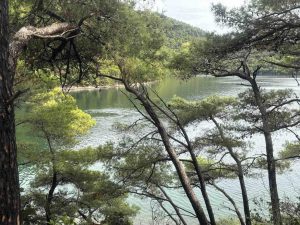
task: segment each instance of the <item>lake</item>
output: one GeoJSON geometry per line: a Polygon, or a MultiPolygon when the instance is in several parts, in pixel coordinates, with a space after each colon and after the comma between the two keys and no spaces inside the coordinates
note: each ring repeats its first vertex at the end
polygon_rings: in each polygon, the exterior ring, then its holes
{"type": "MultiPolygon", "coordinates": [[[[125,95],[122,93],[123,88],[117,89],[109,89],[75,92],[71,94],[77,99],[79,107],[92,115],[95,119],[97,123],[88,135],[82,139],[77,147],[97,146],[110,141],[116,142],[124,136],[115,128],[116,123],[121,123],[130,124],[140,117],[139,113],[135,111],[125,95]]],[[[189,99],[200,99],[212,95],[235,96],[240,92],[246,89],[239,78],[224,78],[202,77],[196,77],[186,81],[167,79],[151,86],[166,102],[175,95],[189,99]]],[[[295,163],[291,170],[286,172],[278,177],[279,192],[281,196],[288,196],[294,199],[296,196],[300,196],[299,190],[300,178],[299,164],[295,163]]],[[[300,89],[293,78],[270,76],[257,77],[261,86],[267,89],[281,89],[290,88],[300,95],[300,89]]],[[[249,194],[250,201],[260,197],[268,200],[268,184],[265,172],[261,172],[261,174],[254,178],[248,178],[246,182],[249,194]]],[[[209,188],[209,193],[214,210],[218,218],[236,216],[229,208],[232,207],[226,200],[221,193],[209,188]]],[[[152,202],[132,196],[128,200],[141,207],[140,213],[135,220],[135,224],[156,224],[151,222],[151,206],[152,202]]],[[[223,180],[218,184],[237,200],[239,206],[241,206],[241,196],[239,188],[239,184],[237,180],[223,180]]],[[[175,203],[184,208],[191,208],[184,194],[180,191],[168,191],[175,203]]],[[[293,140],[292,135],[285,133],[276,133],[274,136],[275,150],[279,151],[287,139],[293,140]]],[[[255,135],[253,139],[255,143],[253,147],[253,153],[264,153],[264,145],[263,138],[259,135],[255,135]]],[[[196,128],[188,128],[189,135],[193,138],[200,132],[196,129],[201,129],[201,127],[196,128]]],[[[197,224],[195,220],[190,220],[189,225],[197,224]]],[[[166,224],[166,222],[156,223],[159,224],[166,224]]]]}

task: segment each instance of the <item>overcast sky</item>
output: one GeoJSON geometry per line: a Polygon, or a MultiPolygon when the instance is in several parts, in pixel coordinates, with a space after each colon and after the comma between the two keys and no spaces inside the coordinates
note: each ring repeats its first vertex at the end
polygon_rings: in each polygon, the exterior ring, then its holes
{"type": "Polygon", "coordinates": [[[215,23],[213,15],[211,11],[211,7],[212,3],[221,3],[225,5],[230,8],[241,6],[245,0],[156,0],[154,8],[161,12],[163,11],[165,15],[201,28],[201,29],[209,31],[223,32],[227,30],[219,26],[215,23]]]}

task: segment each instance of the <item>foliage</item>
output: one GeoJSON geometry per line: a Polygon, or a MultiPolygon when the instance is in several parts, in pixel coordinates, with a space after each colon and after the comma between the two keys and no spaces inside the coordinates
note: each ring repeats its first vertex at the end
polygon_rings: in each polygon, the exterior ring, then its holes
{"type": "MultiPolygon", "coordinates": [[[[267,91],[261,88],[261,97],[268,114],[269,121],[268,125],[269,125],[271,131],[276,131],[295,126],[299,123],[299,115],[298,98],[296,94],[291,90],[275,90],[267,91]]],[[[237,112],[239,112],[235,118],[237,120],[243,120],[250,124],[250,126],[255,127],[254,132],[260,132],[260,129],[262,129],[262,119],[257,110],[258,108],[255,102],[255,96],[251,90],[248,90],[239,94],[240,103],[238,109],[237,107],[237,112]]]]}
{"type": "MultiPolygon", "coordinates": [[[[110,171],[113,175],[115,180],[119,180],[120,184],[128,187],[128,191],[136,197],[152,199],[153,203],[166,205],[170,205],[170,201],[172,201],[167,194],[169,189],[168,186],[176,186],[179,182],[176,174],[173,169],[165,152],[159,141],[146,138],[142,138],[139,142],[130,139],[126,139],[118,145],[108,149],[104,154],[106,169],[110,171]]],[[[168,206],[168,210],[173,211],[173,209],[168,206]]],[[[168,220],[168,216],[167,218],[163,218],[163,220],[168,220]]],[[[159,205],[159,210],[163,210],[159,205]]],[[[159,212],[155,212],[156,217],[159,212]]]]}
{"type": "Polygon", "coordinates": [[[163,15],[158,15],[162,24],[164,32],[166,36],[167,40],[167,46],[173,49],[178,49],[180,48],[182,44],[192,41],[196,39],[201,39],[205,37],[205,31],[201,30],[201,29],[171,18],[169,18],[163,15]]]}
{"type": "MultiPolygon", "coordinates": [[[[44,26],[56,21],[64,21],[76,23],[84,16],[88,18],[81,27],[82,35],[77,35],[75,40],[35,40],[30,42],[23,61],[25,65],[35,71],[45,71],[54,70],[53,79],[56,83],[60,83],[64,86],[72,85],[76,82],[82,82],[83,85],[112,85],[114,82],[99,76],[98,72],[114,76],[118,73],[117,68],[124,64],[127,70],[134,70],[132,76],[134,82],[138,82],[156,80],[171,73],[167,68],[170,60],[174,53],[174,49],[183,43],[202,36],[204,32],[198,29],[156,13],[151,12],[147,10],[141,11],[135,11],[134,1],[125,2],[103,0],[95,2],[78,1],[75,5],[68,2],[56,2],[43,0],[41,1],[29,1],[23,4],[19,5],[15,1],[11,1],[11,10],[12,29],[17,29],[24,24],[29,23],[34,26],[44,26]],[[85,12],[85,16],[77,12],[85,12]],[[151,72],[146,76],[145,71],[151,72]],[[96,15],[89,17],[90,13],[96,15]],[[61,52],[62,48],[67,50],[61,52]],[[138,72],[142,75],[137,76],[138,72]]],[[[23,79],[28,79],[28,77],[22,75],[23,79]]]]}
{"type": "MultiPolygon", "coordinates": [[[[265,14],[277,12],[278,8],[274,2],[258,0],[239,11],[228,11],[220,5],[215,6],[217,20],[235,28],[237,32],[221,36],[210,34],[203,38],[202,31],[148,11],[135,11],[133,1],[82,1],[48,1],[28,1],[18,5],[16,1],[10,1],[12,30],[16,30],[24,24],[43,26],[62,20],[73,23],[80,23],[82,16],[94,15],[83,22],[80,33],[76,38],[43,40],[36,39],[30,43],[18,66],[19,79],[40,77],[45,80],[47,88],[54,86],[59,80],[62,85],[70,85],[85,78],[84,84],[105,85],[114,83],[107,79],[111,77],[125,80],[131,85],[159,79],[171,73],[169,67],[192,74],[205,73],[226,75],[226,71],[258,71],[261,66],[267,66],[266,72],[271,69],[265,59],[282,63],[297,64],[297,57],[286,55],[282,58],[275,51],[282,53],[286,49],[299,48],[298,43],[288,46],[291,32],[286,32],[286,36],[277,38],[276,28],[281,25],[281,20],[265,14]],[[270,28],[273,33],[270,37],[264,38],[270,28]],[[266,16],[262,23],[255,18],[266,16]],[[275,29],[266,27],[273,22],[275,29]],[[250,62],[248,67],[243,64],[246,60],[250,62]],[[263,40],[255,40],[258,35],[263,40]],[[251,47],[251,54],[247,52],[251,47]]],[[[112,175],[91,168],[97,161],[105,161],[109,171],[114,170],[114,179],[142,194],[153,197],[166,197],[160,189],[159,185],[171,184],[175,181],[170,164],[164,162],[170,160],[157,140],[151,142],[135,145],[128,141],[133,146],[108,146],[95,149],[69,150],[76,142],[78,136],[86,133],[95,123],[90,116],[78,109],[73,98],[57,89],[47,93],[41,93],[31,99],[33,106],[32,115],[27,119],[36,135],[45,139],[48,146],[33,146],[21,144],[24,155],[35,169],[35,177],[31,183],[33,190],[24,197],[24,216],[30,225],[38,221],[45,222],[44,214],[50,204],[54,224],[72,224],[73,218],[81,218],[82,223],[97,219],[105,224],[130,224],[129,217],[135,214],[136,210],[125,203],[127,190],[111,180],[112,175]],[[64,202],[71,203],[64,207],[64,202]],[[51,193],[52,186],[56,191],[51,193]]],[[[179,116],[176,126],[181,122],[184,126],[196,121],[208,120],[215,123],[215,127],[201,139],[195,140],[193,147],[197,148],[204,147],[208,154],[218,156],[234,149],[232,155],[242,160],[246,157],[246,146],[243,140],[243,134],[234,135],[232,130],[251,133],[262,132],[264,119],[259,113],[254,94],[248,91],[240,95],[238,100],[233,98],[214,96],[198,101],[189,101],[176,97],[168,104],[179,116]],[[228,126],[224,121],[229,118],[237,122],[244,121],[248,127],[228,126]],[[236,106],[239,112],[232,118],[228,110],[236,106]],[[219,126],[227,132],[222,138],[219,126]]],[[[290,109],[289,102],[293,96],[292,91],[276,91],[266,92],[262,90],[262,100],[269,116],[268,124],[271,132],[297,124],[299,120],[299,109],[290,109]]],[[[200,156],[197,161],[204,169],[205,180],[233,177],[236,170],[235,165],[222,163],[218,165],[231,169],[232,173],[226,173],[219,167],[215,167],[215,161],[206,159],[200,156]]],[[[297,4],[297,2],[285,1],[280,10],[297,4]]],[[[288,145],[288,151],[282,154],[290,155],[297,147],[288,145]]],[[[189,173],[194,173],[194,169],[188,163],[186,167],[189,173]]],[[[179,153],[183,148],[176,149],[179,153]]],[[[248,173],[247,168],[243,172],[248,173]]]]}
{"type": "MultiPolygon", "coordinates": [[[[33,34],[34,38],[26,40],[24,51],[20,57],[16,76],[21,84],[15,89],[22,91],[29,86],[36,86],[33,82],[41,78],[47,84],[39,83],[48,90],[59,83],[64,87],[79,83],[85,78],[85,84],[92,83],[98,85],[112,83],[99,79],[103,73],[114,76],[128,76],[130,83],[141,83],[147,81],[156,80],[170,73],[168,66],[168,62],[173,53],[164,43],[165,39],[160,17],[147,11],[136,11],[134,1],[113,1],[109,0],[91,1],[83,1],[31,0],[23,2],[12,0],[10,4],[10,31],[12,35],[25,25],[31,31],[36,27],[44,27],[51,24],[66,23],[78,26],[81,29],[65,32],[61,35],[47,36],[41,38],[38,34],[33,34]]],[[[110,175],[89,169],[100,158],[92,158],[96,153],[91,150],[82,150],[80,154],[74,150],[66,150],[74,146],[79,135],[85,135],[94,123],[90,116],[78,109],[73,98],[63,93],[58,89],[45,93],[38,93],[35,97],[30,99],[32,106],[32,114],[25,120],[31,126],[31,133],[42,139],[47,144],[35,145],[31,146],[26,143],[19,143],[25,162],[29,167],[34,168],[34,179],[30,184],[33,190],[26,190],[24,197],[24,220],[29,224],[41,223],[54,224],[72,224],[74,217],[80,218],[87,223],[96,218],[110,224],[117,224],[116,220],[123,219],[125,224],[129,224],[129,218],[137,211],[124,203],[125,196],[122,188],[110,180],[110,175]]],[[[185,38],[191,34],[184,34],[185,38]]]]}
{"type": "Polygon", "coordinates": [[[25,188],[23,196],[23,212],[24,222],[27,224],[45,223],[46,218],[50,217],[53,224],[73,224],[73,220],[80,220],[81,224],[88,223],[93,220],[109,220],[114,214],[118,219],[123,218],[129,224],[129,217],[134,215],[137,209],[124,202],[126,195],[125,189],[110,180],[110,176],[102,171],[90,169],[96,162],[101,161],[102,151],[106,151],[109,146],[98,149],[90,149],[73,150],[67,149],[76,143],[78,136],[86,134],[95,123],[91,116],[76,107],[76,102],[72,96],[63,93],[58,87],[46,93],[40,93],[31,99],[32,109],[32,113],[28,118],[28,122],[33,129],[35,135],[45,140],[48,145],[36,146],[32,146],[35,148],[28,148],[25,143],[21,149],[23,161],[28,162],[27,168],[31,167],[34,168],[34,176],[30,183],[31,189],[25,188]]]}
{"type": "Polygon", "coordinates": [[[300,154],[300,144],[299,142],[296,142],[292,143],[287,143],[285,147],[285,149],[280,152],[280,158],[284,159],[287,158],[292,158],[296,159],[299,158],[300,154]]]}
{"type": "Polygon", "coordinates": [[[53,220],[49,223],[52,225],[76,225],[76,224],[73,219],[68,217],[69,216],[65,215],[63,216],[59,219],[54,220],[53,222],[53,220]]]}
{"type": "MultiPolygon", "coordinates": [[[[272,223],[278,225],[282,224],[282,219],[276,180],[276,170],[279,166],[278,160],[274,159],[275,155],[272,137],[274,132],[286,129],[289,130],[299,124],[299,114],[298,97],[288,90],[280,91],[266,91],[259,87],[258,81],[261,74],[260,72],[263,67],[267,71],[274,66],[279,66],[283,68],[298,70],[297,64],[298,58],[293,49],[298,49],[299,45],[299,20],[298,16],[299,2],[293,1],[282,1],[282,5],[274,1],[266,1],[254,0],[242,7],[228,11],[224,6],[220,5],[214,6],[217,21],[231,27],[233,31],[223,35],[209,34],[206,40],[195,42],[190,46],[189,51],[186,55],[189,60],[185,60],[182,64],[175,65],[175,69],[182,69],[192,75],[201,73],[210,74],[217,77],[238,77],[245,82],[252,88],[246,92],[242,93],[238,96],[238,102],[235,120],[233,126],[237,132],[246,132],[240,137],[250,137],[254,133],[260,133],[264,136],[265,142],[266,160],[259,160],[263,164],[267,164],[269,180],[269,188],[271,199],[271,209],[272,223]]],[[[239,166],[244,157],[236,161],[237,154],[231,150],[231,146],[226,147],[239,166]]],[[[218,124],[218,120],[213,121],[219,131],[220,136],[227,137],[222,132],[223,124],[218,124]]],[[[242,173],[247,172],[247,169],[242,173]]]]}
{"type": "Polygon", "coordinates": [[[179,97],[174,96],[172,99],[169,103],[170,107],[175,109],[179,116],[183,124],[188,124],[186,123],[192,122],[196,120],[209,120],[213,115],[213,117],[217,117],[225,111],[236,103],[236,99],[232,97],[211,96],[201,100],[193,101],[188,101],[179,97]]]}
{"type": "Polygon", "coordinates": [[[90,115],[85,113],[77,107],[75,99],[71,96],[63,93],[60,88],[56,88],[51,91],[46,93],[41,93],[32,98],[32,103],[33,103],[31,116],[28,119],[31,125],[35,131],[48,138],[52,141],[64,145],[73,144],[76,140],[76,136],[85,134],[95,123],[95,122],[90,115]]]}
{"type": "MultiPolygon", "coordinates": [[[[199,156],[197,159],[198,163],[201,167],[203,175],[205,182],[210,183],[215,183],[213,182],[218,181],[221,179],[231,179],[236,178],[236,174],[234,172],[229,170],[225,168],[225,165],[221,165],[217,162],[215,160],[209,159],[199,156]]],[[[189,163],[185,163],[186,168],[188,173],[192,179],[194,175],[194,180],[196,180],[195,168],[189,163]]],[[[198,183],[194,181],[195,185],[196,184],[198,183]]]]}
{"type": "MultiPolygon", "coordinates": [[[[227,47],[225,46],[218,51],[220,52],[225,50],[227,54],[231,52],[235,52],[248,49],[256,50],[261,53],[264,52],[264,56],[265,62],[268,62],[269,66],[275,65],[281,67],[281,70],[286,68],[286,72],[293,70],[298,63],[292,63],[298,60],[294,50],[299,49],[299,43],[297,39],[297,36],[299,32],[298,20],[296,15],[299,7],[299,1],[283,0],[279,2],[271,0],[254,0],[238,9],[229,10],[225,7],[219,4],[214,6],[214,10],[217,20],[228,26],[234,27],[234,32],[228,35],[227,47]],[[278,64],[278,63],[286,65],[284,66],[278,64]],[[274,60],[273,61],[273,57],[278,59],[274,60]]],[[[264,65],[262,61],[258,62],[264,65]]]]}
{"type": "Polygon", "coordinates": [[[281,202],[281,207],[283,215],[283,220],[285,224],[290,225],[296,225],[300,224],[300,207],[299,198],[298,196],[296,201],[292,201],[292,200],[288,198],[284,198],[281,202]]]}
{"type": "MultiPolygon", "coordinates": [[[[300,221],[299,206],[299,197],[297,197],[293,200],[288,197],[283,197],[281,200],[280,205],[283,218],[283,224],[286,225],[298,225],[300,221]]],[[[268,220],[266,219],[266,215],[268,210],[271,211],[271,206],[270,202],[267,202],[263,199],[256,199],[255,198],[254,203],[256,207],[253,211],[253,223],[256,225],[267,225],[272,224],[272,220],[268,220]]]]}
{"type": "Polygon", "coordinates": [[[221,219],[216,223],[219,225],[229,225],[227,224],[234,225],[238,225],[241,223],[237,220],[233,219],[221,219]]]}
{"type": "Polygon", "coordinates": [[[173,173],[169,170],[170,166],[164,163],[163,164],[163,159],[167,157],[163,152],[161,146],[157,142],[149,140],[141,140],[141,142],[137,144],[131,139],[126,139],[122,142],[118,144],[120,145],[110,148],[106,148],[108,151],[102,155],[107,160],[107,164],[108,168],[114,168],[115,174],[117,180],[123,180],[127,185],[129,184],[133,187],[147,187],[149,183],[156,184],[162,184],[171,183],[173,178],[173,173]]]}

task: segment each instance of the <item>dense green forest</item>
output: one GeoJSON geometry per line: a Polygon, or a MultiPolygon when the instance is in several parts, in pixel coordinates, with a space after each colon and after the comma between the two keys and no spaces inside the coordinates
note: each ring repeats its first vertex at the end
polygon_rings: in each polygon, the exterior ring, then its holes
{"type": "Polygon", "coordinates": [[[157,14],[161,19],[161,27],[162,25],[164,35],[167,37],[166,44],[166,45],[172,49],[179,49],[184,43],[191,42],[197,39],[205,38],[206,32],[198,28],[185,23],[166,16],[162,14],[157,14]]]}
{"type": "Polygon", "coordinates": [[[233,28],[229,33],[222,35],[211,33],[151,11],[150,9],[136,10],[136,1],[101,0],[87,1],[30,0],[26,1],[2,0],[0,8],[0,225],[34,225],[38,224],[55,225],[131,225],[141,209],[128,201],[129,196],[143,197],[156,202],[163,217],[162,224],[191,224],[210,225],[295,225],[300,224],[299,201],[284,199],[279,195],[278,174],[288,170],[296,163],[300,156],[299,146],[300,100],[293,90],[268,90],[261,87],[258,81],[263,72],[290,74],[298,82],[299,59],[300,7],[298,0],[275,1],[271,0],[253,0],[239,8],[230,10],[220,4],[214,5],[212,9],[218,22],[233,28]],[[125,135],[133,130],[138,138],[126,137],[116,143],[108,142],[98,147],[78,146],[79,140],[86,138],[97,122],[92,116],[78,107],[75,98],[68,92],[72,86],[112,86],[117,84],[123,87],[121,91],[127,97],[140,118],[131,124],[116,123],[116,128],[125,135]],[[235,96],[211,96],[201,99],[188,100],[175,96],[169,101],[164,100],[146,83],[167,78],[178,79],[188,79],[203,74],[218,78],[231,77],[239,78],[249,88],[235,96]],[[266,172],[268,197],[255,204],[251,204],[246,179],[255,177],[261,170],[266,172]],[[211,202],[210,187],[219,192],[230,202],[235,218],[220,218],[211,202]],[[237,179],[242,201],[241,205],[219,185],[220,181],[237,179]],[[168,191],[176,189],[182,192],[191,207],[187,209],[179,206],[168,191]],[[275,150],[275,135],[281,132],[288,132],[294,137],[293,141],[286,139],[285,144],[279,151],[275,150]],[[254,154],[251,143],[255,134],[263,138],[262,154],[254,154]],[[192,124],[202,129],[203,123],[209,124],[209,129],[192,137],[187,128],[192,124]],[[149,129],[147,133],[141,133],[144,126],[149,129]],[[263,209],[259,209],[261,203],[265,203],[263,209]]]}

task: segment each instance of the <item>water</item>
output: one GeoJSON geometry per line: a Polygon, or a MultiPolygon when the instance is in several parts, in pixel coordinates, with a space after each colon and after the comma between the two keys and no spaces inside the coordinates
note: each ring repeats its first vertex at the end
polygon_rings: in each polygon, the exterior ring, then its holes
{"type": "MultiPolygon", "coordinates": [[[[115,141],[120,140],[123,136],[115,127],[115,122],[130,124],[140,117],[126,97],[123,93],[124,89],[106,89],[98,91],[87,91],[72,93],[78,102],[79,107],[92,114],[97,122],[96,126],[92,129],[89,135],[83,139],[78,147],[89,146],[97,146],[108,141],[115,141]]],[[[168,79],[151,86],[166,102],[175,95],[189,99],[201,99],[210,95],[235,96],[240,92],[246,89],[241,80],[237,78],[196,77],[187,81],[168,79]]],[[[299,165],[296,163],[290,171],[278,176],[279,191],[281,196],[287,196],[294,198],[300,195],[299,183],[300,177],[299,165]]],[[[248,189],[250,201],[260,197],[268,200],[268,183],[265,171],[261,172],[257,177],[246,179],[246,184],[248,189]]],[[[266,89],[283,89],[287,88],[292,89],[298,94],[300,94],[300,88],[292,78],[267,76],[258,78],[259,84],[266,89]]],[[[214,210],[218,218],[227,217],[235,217],[230,204],[221,193],[209,188],[209,193],[214,210]]],[[[135,220],[135,224],[151,224],[151,207],[153,207],[153,202],[131,196],[129,201],[141,207],[141,211],[135,220]]],[[[232,180],[223,180],[218,183],[224,189],[236,200],[238,205],[241,207],[242,203],[238,180],[234,179],[232,180]]],[[[168,193],[179,206],[187,209],[191,209],[190,204],[182,191],[173,190],[168,193]]],[[[279,151],[287,139],[293,140],[292,135],[285,133],[278,133],[274,135],[275,151],[279,151]]],[[[264,144],[263,137],[256,135],[252,138],[255,143],[253,150],[256,154],[264,153],[264,144]]],[[[199,128],[187,128],[191,137],[197,136],[199,132],[199,128]]],[[[189,224],[198,224],[193,220],[189,220],[189,224]]],[[[201,194],[197,190],[198,196],[201,194]]],[[[166,224],[162,222],[158,224],[166,224]]]]}
{"type": "MultiPolygon", "coordinates": [[[[97,123],[92,129],[88,135],[82,139],[77,148],[92,146],[94,147],[105,143],[109,141],[118,141],[124,136],[115,128],[116,122],[121,123],[130,124],[140,117],[139,113],[135,111],[130,102],[123,93],[124,89],[119,89],[108,89],[92,91],[86,91],[71,93],[76,98],[80,108],[90,113],[95,119],[97,123]]],[[[241,80],[237,78],[196,77],[186,81],[181,81],[172,79],[168,79],[151,86],[166,102],[175,95],[189,99],[200,99],[211,95],[234,96],[248,87],[241,85],[241,80]]],[[[299,165],[296,163],[290,171],[278,176],[279,191],[281,196],[286,196],[295,197],[300,195],[299,187],[300,175],[299,165]]],[[[254,178],[248,178],[246,182],[251,202],[256,197],[262,197],[268,200],[268,184],[265,172],[261,172],[261,174],[254,178]]],[[[279,89],[290,88],[300,95],[300,88],[292,78],[286,78],[269,76],[267,77],[258,78],[259,84],[266,89],[279,89]]],[[[218,218],[226,217],[230,216],[234,217],[236,215],[229,209],[230,205],[222,195],[209,187],[209,193],[214,210],[218,218]]],[[[128,200],[142,208],[135,220],[135,224],[151,224],[151,208],[152,202],[132,196],[128,200]]],[[[239,206],[241,206],[241,198],[238,181],[236,180],[224,180],[217,183],[222,187],[236,200],[239,206]]],[[[182,191],[174,190],[168,192],[176,204],[184,208],[191,209],[189,202],[182,191]]],[[[293,137],[285,133],[279,133],[274,135],[275,149],[278,152],[287,139],[292,139],[293,137]]],[[[261,136],[256,135],[252,138],[255,142],[253,153],[264,153],[264,143],[261,136]]],[[[188,131],[192,138],[199,133],[199,128],[189,128],[188,131]]],[[[189,224],[197,224],[194,220],[190,220],[189,224]]],[[[162,222],[158,224],[166,224],[162,222]]]]}

